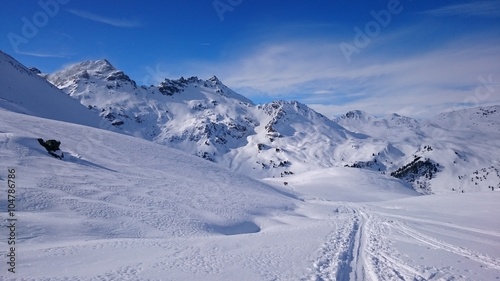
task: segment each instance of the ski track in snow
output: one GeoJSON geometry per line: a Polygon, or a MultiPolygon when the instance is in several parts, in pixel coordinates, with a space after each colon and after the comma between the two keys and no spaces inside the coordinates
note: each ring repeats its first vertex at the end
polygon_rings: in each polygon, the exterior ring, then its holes
{"type": "Polygon", "coordinates": [[[417,270],[405,265],[393,258],[389,258],[390,253],[394,254],[387,244],[382,238],[387,234],[388,229],[384,223],[370,215],[363,207],[350,203],[343,203],[335,210],[335,214],[332,218],[332,224],[336,229],[331,235],[320,251],[320,256],[314,264],[315,273],[308,279],[312,281],[335,280],[343,281],[346,280],[390,280],[399,279],[406,280],[405,277],[412,275],[417,275],[417,270]]]}
{"type": "MultiPolygon", "coordinates": [[[[312,276],[301,280],[317,281],[336,280],[340,281],[349,280],[414,280],[418,281],[429,280],[473,280],[455,273],[451,267],[437,268],[410,265],[404,261],[401,253],[391,247],[391,242],[385,237],[390,237],[392,233],[398,232],[403,234],[415,241],[435,249],[452,253],[480,263],[480,267],[484,267],[500,271],[500,260],[492,258],[477,252],[439,240],[424,234],[408,226],[405,222],[397,220],[393,216],[374,211],[365,206],[352,203],[344,203],[338,202],[338,206],[331,217],[331,226],[335,229],[329,235],[326,241],[318,252],[318,256],[313,265],[312,276]]],[[[327,204],[334,204],[332,201],[327,204]]]]}
{"type": "Polygon", "coordinates": [[[445,227],[458,230],[471,232],[477,234],[482,234],[491,236],[496,238],[500,238],[500,232],[475,228],[462,226],[455,224],[443,222],[439,222],[431,220],[425,219],[415,218],[407,216],[398,215],[392,214],[388,214],[377,212],[374,213],[382,214],[387,217],[390,217],[401,220],[416,222],[428,224],[437,225],[435,226],[445,227]]]}

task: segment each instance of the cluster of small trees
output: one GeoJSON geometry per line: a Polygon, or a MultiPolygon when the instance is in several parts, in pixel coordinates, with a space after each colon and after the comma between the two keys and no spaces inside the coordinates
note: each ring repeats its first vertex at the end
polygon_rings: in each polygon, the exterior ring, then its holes
{"type": "Polygon", "coordinates": [[[386,169],[384,165],[375,158],[374,160],[368,161],[358,161],[350,165],[348,164],[344,165],[344,167],[357,168],[372,168],[375,166],[376,170],[377,168],[379,172],[386,169]]]}
{"type": "MultiPolygon", "coordinates": [[[[471,178],[471,183],[472,181],[475,185],[479,185],[479,182],[486,181],[491,172],[495,172],[497,177],[500,178],[500,176],[499,169],[493,166],[491,166],[491,167],[479,169],[473,172],[471,178]]],[[[488,185],[488,189],[490,189],[493,191],[495,190],[495,186],[493,185],[488,185]]],[[[499,182],[497,188],[499,188],[500,190],[500,184],[499,182]]],[[[465,178],[459,176],[459,179],[465,178]]]]}
{"type": "Polygon", "coordinates": [[[413,182],[422,176],[428,179],[432,179],[438,171],[439,164],[433,162],[427,158],[424,161],[420,156],[416,156],[414,160],[393,172],[390,175],[397,178],[405,180],[409,182],[413,182]]]}

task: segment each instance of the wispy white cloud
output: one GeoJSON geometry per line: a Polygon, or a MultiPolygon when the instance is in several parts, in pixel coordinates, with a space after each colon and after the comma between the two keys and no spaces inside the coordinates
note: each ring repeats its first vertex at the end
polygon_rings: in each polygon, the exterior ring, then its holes
{"type": "Polygon", "coordinates": [[[432,10],[427,11],[424,13],[436,16],[455,16],[478,17],[500,17],[500,2],[496,1],[474,1],[474,2],[455,4],[446,6],[432,10]]]}
{"type": "Polygon", "coordinates": [[[35,52],[19,51],[19,49],[16,53],[24,55],[32,56],[36,57],[49,58],[68,58],[69,56],[65,54],[48,53],[42,52],[35,52]]]}
{"type": "MultiPolygon", "coordinates": [[[[338,43],[333,41],[281,42],[264,44],[244,54],[230,62],[206,65],[205,74],[216,74],[229,86],[252,99],[265,96],[277,99],[299,99],[328,116],[337,115],[353,109],[360,109],[376,114],[398,113],[413,116],[421,116],[432,115],[460,104],[482,105],[500,103],[500,87],[494,83],[495,93],[486,94],[479,77],[489,77],[495,81],[500,81],[500,65],[497,57],[500,52],[500,40],[492,38],[474,38],[468,37],[462,40],[450,42],[432,51],[422,52],[404,57],[392,58],[386,54],[374,53],[364,49],[364,58],[348,65],[338,47],[338,43]],[[482,86],[481,98],[475,98],[476,91],[482,86]]],[[[200,70],[199,62],[195,69],[200,70]]]]}
{"type": "Polygon", "coordinates": [[[102,23],[107,24],[112,26],[128,28],[141,26],[141,23],[137,21],[111,18],[84,11],[72,9],[68,9],[67,11],[79,17],[93,21],[102,23]]]}

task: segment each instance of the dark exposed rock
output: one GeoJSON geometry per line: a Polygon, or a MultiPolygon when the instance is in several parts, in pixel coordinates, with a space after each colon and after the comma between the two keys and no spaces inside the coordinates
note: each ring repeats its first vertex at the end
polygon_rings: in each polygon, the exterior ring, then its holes
{"type": "Polygon", "coordinates": [[[124,124],[124,122],[120,120],[114,120],[111,124],[114,126],[119,126],[124,124]]]}
{"type": "Polygon", "coordinates": [[[41,74],[41,72],[38,68],[34,67],[29,67],[28,69],[34,73],[38,75],[39,74],[41,74]]]}
{"type": "Polygon", "coordinates": [[[181,92],[187,85],[192,83],[196,83],[200,81],[196,76],[194,76],[187,79],[183,77],[179,78],[181,79],[175,80],[165,79],[164,81],[159,84],[158,89],[163,95],[171,96],[172,95],[181,92]]]}
{"type": "Polygon", "coordinates": [[[89,79],[90,77],[89,72],[88,74],[87,70],[83,70],[85,71],[82,71],[79,75],[80,78],[89,79]]]}

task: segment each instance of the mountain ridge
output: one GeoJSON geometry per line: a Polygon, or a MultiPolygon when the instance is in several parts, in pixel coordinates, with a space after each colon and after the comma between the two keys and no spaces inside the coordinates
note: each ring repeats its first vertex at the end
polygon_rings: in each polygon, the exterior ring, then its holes
{"type": "Polygon", "coordinates": [[[41,74],[24,68],[34,75],[38,74],[81,103],[83,110],[101,117],[99,126],[138,137],[184,151],[222,165],[232,170],[258,178],[282,177],[330,167],[349,167],[366,169],[398,177],[408,182],[420,193],[483,191],[493,187],[500,188],[500,176],[495,177],[500,166],[500,155],[490,148],[499,146],[500,135],[493,129],[500,127],[499,119],[500,106],[480,107],[439,114],[426,120],[422,120],[395,114],[377,117],[361,110],[353,110],[338,118],[330,119],[297,101],[276,101],[258,105],[233,91],[214,75],[205,81],[197,77],[166,79],[155,86],[138,86],[127,74],[116,68],[106,59],[78,63],[52,74],[41,74]],[[486,178],[479,179],[478,171],[485,171],[486,178]]]}
{"type": "MultiPolygon", "coordinates": [[[[292,172],[288,167],[297,164],[294,174],[308,168],[298,163],[297,159],[302,158],[316,167],[329,167],[335,160],[331,157],[327,160],[329,164],[324,164],[322,160],[297,150],[308,136],[300,131],[305,130],[311,135],[317,135],[317,139],[327,139],[332,143],[344,141],[348,135],[355,136],[334,122],[306,106],[295,101],[278,101],[262,105],[256,105],[251,101],[225,86],[215,75],[204,81],[195,76],[187,78],[182,77],[176,80],[166,79],[155,86],[139,86],[124,73],[111,66],[108,61],[100,60],[79,63],[47,76],[48,80],[98,114],[113,126],[129,134],[145,138],[152,141],[183,150],[211,161],[217,162],[243,172],[250,170],[250,174],[259,177],[281,176],[292,172]],[[247,163],[241,165],[233,158],[244,159],[247,163]],[[294,147],[289,149],[289,142],[294,142],[294,147]],[[259,149],[265,147],[272,148],[265,151],[259,149]],[[311,124],[308,128],[303,127],[305,123],[311,124]]],[[[331,148],[324,156],[334,153],[331,148]]],[[[316,145],[321,145],[319,141],[315,140],[316,145]]]]}

